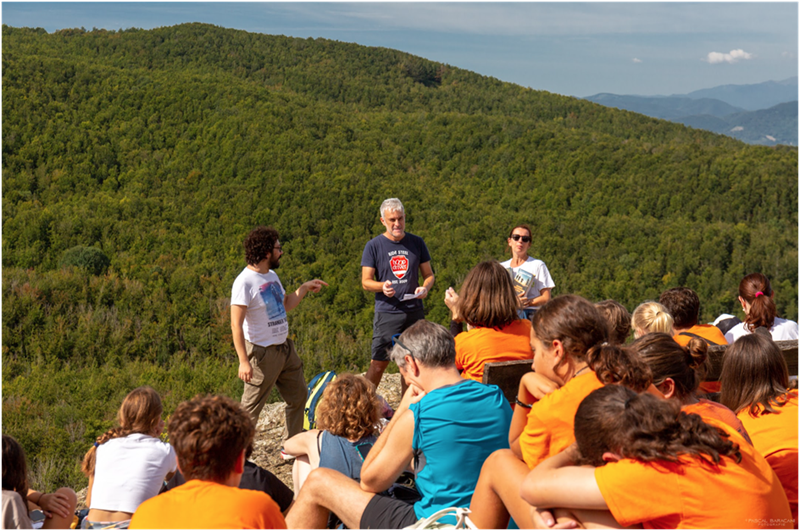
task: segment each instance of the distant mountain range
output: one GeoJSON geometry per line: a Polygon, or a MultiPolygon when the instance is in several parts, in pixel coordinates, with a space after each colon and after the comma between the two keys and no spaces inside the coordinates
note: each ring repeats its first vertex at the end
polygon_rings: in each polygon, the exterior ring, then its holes
{"type": "Polygon", "coordinates": [[[763,83],[746,85],[726,85],[694,91],[685,95],[653,96],[619,95],[603,93],[584,98],[602,105],[631,111],[730,136],[751,144],[773,145],[777,144],[798,145],[798,77],[793,77],[782,81],[768,81],[763,83]]]}

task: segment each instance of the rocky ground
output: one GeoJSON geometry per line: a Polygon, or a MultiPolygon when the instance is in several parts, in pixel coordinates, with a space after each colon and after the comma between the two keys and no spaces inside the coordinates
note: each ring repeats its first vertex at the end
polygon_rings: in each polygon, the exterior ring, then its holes
{"type": "MultiPolygon", "coordinates": [[[[282,402],[266,405],[261,414],[256,429],[254,444],[254,451],[250,459],[260,466],[272,472],[293,490],[292,471],[292,461],[285,461],[280,455],[282,444],[281,436],[285,425],[284,410],[285,404],[282,402]]],[[[394,409],[398,407],[401,397],[401,383],[399,374],[384,374],[378,393],[385,398],[394,409]]],[[[85,508],[84,503],[87,489],[83,489],[78,494],[78,509],[85,508]]]]}

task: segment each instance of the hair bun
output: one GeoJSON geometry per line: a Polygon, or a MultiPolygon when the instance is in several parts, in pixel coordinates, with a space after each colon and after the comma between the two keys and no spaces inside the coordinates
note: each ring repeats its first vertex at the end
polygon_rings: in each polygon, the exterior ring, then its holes
{"type": "Polygon", "coordinates": [[[684,347],[687,357],[687,364],[696,371],[706,372],[706,363],[708,359],[708,344],[703,340],[696,338],[691,338],[688,344],[684,347]]]}

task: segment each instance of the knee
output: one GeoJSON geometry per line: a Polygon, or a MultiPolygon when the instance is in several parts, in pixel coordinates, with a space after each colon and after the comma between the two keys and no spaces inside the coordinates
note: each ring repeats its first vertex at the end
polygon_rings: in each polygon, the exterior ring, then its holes
{"type": "Polygon", "coordinates": [[[334,492],[341,487],[342,479],[348,480],[349,478],[334,470],[326,468],[320,467],[315,469],[311,470],[303,485],[301,490],[307,496],[316,501],[320,500],[328,493],[334,492]]]}
{"type": "Polygon", "coordinates": [[[74,513],[75,509],[77,505],[77,496],[73,489],[66,487],[62,487],[57,489],[55,493],[60,495],[67,501],[70,506],[69,513],[74,513]]]}

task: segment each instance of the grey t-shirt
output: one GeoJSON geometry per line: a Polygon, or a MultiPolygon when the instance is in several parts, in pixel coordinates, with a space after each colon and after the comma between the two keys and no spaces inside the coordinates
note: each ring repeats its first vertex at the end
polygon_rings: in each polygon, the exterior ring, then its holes
{"type": "Polygon", "coordinates": [[[374,238],[367,243],[362,255],[361,266],[375,268],[377,281],[384,282],[391,280],[396,294],[392,297],[387,297],[381,292],[376,293],[375,311],[389,313],[408,313],[423,309],[423,302],[419,299],[411,299],[403,301],[404,295],[414,293],[419,284],[419,266],[431,260],[428,250],[422,238],[406,232],[404,238],[398,242],[391,240],[382,234],[374,238]]]}
{"type": "Polygon", "coordinates": [[[32,529],[32,524],[27,509],[24,504],[20,495],[16,491],[2,490],[2,502],[3,524],[3,529],[32,529]]]}

